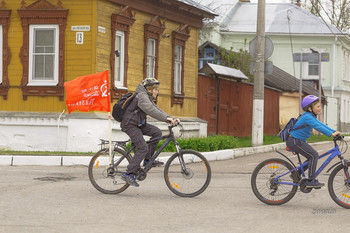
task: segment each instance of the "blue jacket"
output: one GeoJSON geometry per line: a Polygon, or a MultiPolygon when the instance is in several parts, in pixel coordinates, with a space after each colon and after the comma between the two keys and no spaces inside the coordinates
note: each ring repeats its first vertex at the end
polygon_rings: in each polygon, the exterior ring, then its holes
{"type": "Polygon", "coordinates": [[[307,125],[307,127],[300,129],[295,130],[290,133],[294,139],[295,138],[305,141],[311,136],[311,132],[313,128],[325,135],[329,137],[330,137],[333,132],[335,132],[336,131],[332,129],[318,120],[312,113],[308,112],[304,112],[297,122],[293,128],[295,128],[302,125],[307,125]]]}

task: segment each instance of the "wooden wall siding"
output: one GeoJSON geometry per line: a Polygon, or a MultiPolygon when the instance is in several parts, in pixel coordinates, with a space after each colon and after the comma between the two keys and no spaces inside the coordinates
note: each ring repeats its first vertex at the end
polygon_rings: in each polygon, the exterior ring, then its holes
{"type": "MultiPolygon", "coordinates": [[[[112,41],[111,32],[111,15],[119,12],[121,5],[105,0],[61,0],[62,7],[68,10],[67,23],[65,33],[65,48],[64,81],[69,81],[81,76],[102,71],[111,68],[110,63],[111,45],[112,41]],[[71,30],[71,26],[82,26],[89,25],[91,31],[84,31],[84,44],[76,44],[76,32],[71,30]],[[105,27],[106,33],[98,32],[98,26],[105,27]]],[[[190,35],[186,43],[184,71],[184,91],[185,95],[183,105],[178,104],[171,105],[172,43],[172,37],[166,38],[161,37],[159,47],[159,57],[158,76],[161,83],[158,105],[171,115],[183,117],[197,117],[197,100],[198,88],[197,84],[198,62],[198,28],[189,25],[190,35]]],[[[10,86],[6,100],[0,97],[0,111],[56,112],[61,112],[66,108],[65,101],[61,101],[55,96],[28,96],[27,100],[22,99],[21,83],[22,75],[22,64],[19,58],[20,50],[23,44],[23,32],[20,18],[17,11],[22,7],[21,1],[6,0],[6,9],[12,11],[9,22],[8,37],[8,46],[12,54],[8,69],[8,75],[10,86]]],[[[135,91],[136,87],[143,79],[144,55],[144,24],[150,21],[156,15],[145,13],[139,10],[131,9],[135,16],[135,23],[130,27],[129,48],[128,52],[129,60],[127,75],[128,79],[127,83],[129,91],[135,91]]],[[[184,23],[170,20],[162,16],[161,21],[165,23],[166,27],[163,33],[170,35],[184,23]]],[[[25,0],[26,6],[33,4],[37,0],[25,0]]],[[[58,0],[46,0],[56,6],[58,0]]],[[[186,17],[182,17],[183,22],[186,17]]]]}
{"type": "MultiPolygon", "coordinates": [[[[65,34],[65,66],[64,78],[66,82],[79,76],[95,72],[94,53],[92,39],[92,31],[94,30],[93,21],[93,0],[61,0],[63,9],[69,9],[68,18],[65,34]],[[71,31],[71,26],[76,26],[79,25],[91,25],[91,32],[84,32],[84,45],[76,45],[76,32],[71,31]]],[[[12,54],[8,69],[8,75],[10,86],[6,102],[1,97],[0,104],[1,111],[18,111],[41,112],[60,112],[66,108],[65,101],[60,101],[58,97],[48,96],[49,97],[29,96],[25,102],[22,98],[21,84],[22,74],[22,65],[19,58],[20,50],[23,43],[23,32],[20,18],[17,12],[21,7],[21,1],[6,0],[6,9],[13,10],[10,19],[10,24],[8,32],[8,44],[12,54]]],[[[26,7],[37,0],[26,0],[26,7]]],[[[58,0],[47,0],[52,4],[57,5],[58,0]]]]}
{"type": "MultiPolygon", "coordinates": [[[[199,95],[198,98],[198,117],[208,121],[208,135],[217,134],[215,133],[241,137],[245,137],[251,135],[252,127],[253,85],[239,82],[234,82],[227,80],[220,79],[219,88],[219,101],[217,105],[217,89],[218,83],[217,79],[206,76],[199,75],[198,84],[199,95]],[[216,110],[216,109],[218,109],[218,119],[216,110]]],[[[266,88],[265,87],[264,98],[264,134],[269,135],[276,135],[279,131],[279,98],[280,92],[266,88]]]]}
{"type": "MultiPolygon", "coordinates": [[[[172,41],[171,37],[167,38],[160,37],[159,50],[158,78],[161,83],[160,88],[160,94],[157,103],[163,110],[172,115],[176,116],[197,117],[197,77],[198,69],[197,65],[198,57],[197,51],[198,47],[197,43],[198,39],[198,28],[190,28],[190,36],[186,43],[184,71],[184,93],[186,94],[183,106],[179,104],[175,104],[171,107],[172,55],[172,41]]],[[[127,74],[127,86],[129,91],[135,91],[138,84],[140,84],[144,77],[143,71],[144,63],[144,24],[150,22],[155,16],[131,9],[135,16],[135,21],[130,28],[128,53],[129,59],[127,74]]],[[[120,10],[120,5],[109,3],[104,1],[97,4],[97,25],[102,26],[106,28],[106,34],[97,32],[96,68],[98,72],[106,69],[106,65],[110,64],[109,60],[112,46],[111,27],[111,14],[117,14],[120,10]]],[[[163,33],[170,35],[180,27],[180,23],[170,21],[161,17],[161,21],[165,20],[166,27],[163,33]]]]}

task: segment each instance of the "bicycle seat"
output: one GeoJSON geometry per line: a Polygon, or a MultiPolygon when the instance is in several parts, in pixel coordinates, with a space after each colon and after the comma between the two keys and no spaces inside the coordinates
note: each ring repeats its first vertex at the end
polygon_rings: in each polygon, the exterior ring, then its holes
{"type": "Polygon", "coordinates": [[[295,152],[293,150],[288,147],[286,147],[286,151],[293,152],[295,152]]]}

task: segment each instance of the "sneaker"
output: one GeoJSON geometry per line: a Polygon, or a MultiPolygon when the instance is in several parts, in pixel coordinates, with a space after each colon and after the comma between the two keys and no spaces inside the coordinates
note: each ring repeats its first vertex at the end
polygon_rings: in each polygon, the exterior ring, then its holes
{"type": "Polygon", "coordinates": [[[306,187],[309,188],[319,188],[325,185],[324,183],[321,183],[317,180],[308,180],[306,183],[306,187]]]}
{"type": "MultiPolygon", "coordinates": [[[[164,165],[164,163],[158,160],[155,160],[154,162],[153,160],[152,167],[158,167],[164,165]]],[[[143,163],[143,166],[147,166],[150,161],[145,159],[143,163]]]]}
{"type": "Polygon", "coordinates": [[[122,180],[126,182],[130,185],[137,187],[139,187],[139,185],[136,181],[134,174],[130,174],[124,173],[121,178],[122,180]]]}

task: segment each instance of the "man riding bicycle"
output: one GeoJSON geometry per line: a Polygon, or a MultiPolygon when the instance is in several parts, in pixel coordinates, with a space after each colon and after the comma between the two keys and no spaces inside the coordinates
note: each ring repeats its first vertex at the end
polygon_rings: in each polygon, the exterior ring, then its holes
{"type": "MultiPolygon", "coordinates": [[[[138,187],[139,185],[136,181],[135,174],[140,167],[141,160],[144,160],[143,166],[146,166],[156,149],[158,142],[148,145],[143,137],[143,135],[151,136],[151,139],[162,135],[161,131],[158,127],[148,124],[145,117],[148,115],[162,122],[169,122],[174,125],[176,121],[180,123],[180,119],[175,119],[160,109],[154,102],[159,92],[159,86],[160,82],[154,78],[146,78],[136,87],[136,96],[127,108],[123,119],[121,123],[121,128],[130,138],[135,145],[137,149],[125,172],[122,177],[122,180],[133,186],[138,187]]],[[[158,161],[154,161],[152,166],[160,166],[165,163],[158,161]]]]}

